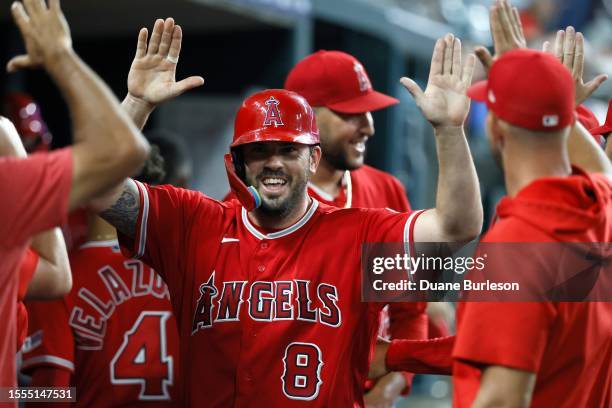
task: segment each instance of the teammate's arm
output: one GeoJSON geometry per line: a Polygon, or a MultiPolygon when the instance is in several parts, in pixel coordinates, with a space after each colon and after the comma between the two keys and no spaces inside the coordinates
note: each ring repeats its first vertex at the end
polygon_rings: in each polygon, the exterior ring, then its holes
{"type": "MultiPolygon", "coordinates": [[[[554,47],[547,42],[544,46],[544,50],[553,54],[570,70],[575,81],[576,99],[576,105],[581,104],[607,79],[607,75],[600,75],[585,84],[583,79],[584,61],[584,38],[581,32],[576,33],[574,28],[570,26],[565,31],[561,30],[557,32],[554,47]]],[[[606,174],[612,178],[612,165],[603,150],[599,147],[590,134],[579,121],[576,121],[568,139],[568,149],[571,163],[576,165],[589,172],[606,174]]]]}
{"type": "MultiPolygon", "coordinates": [[[[182,39],[182,32],[181,27],[175,24],[173,18],[168,18],[164,21],[160,19],[156,20],[151,37],[147,46],[148,31],[144,27],[139,32],[136,51],[128,76],[128,93],[121,105],[138,128],[143,128],[150,114],[158,104],[171,99],[193,88],[200,86],[204,83],[203,78],[195,76],[176,82],[175,78],[177,62],[180,54],[182,39]]],[[[98,213],[103,218],[127,236],[133,237],[139,209],[139,195],[138,190],[132,179],[126,179],[90,203],[90,209],[98,213]]]]}
{"type": "Polygon", "coordinates": [[[61,231],[58,227],[53,229],[39,234],[32,239],[31,247],[39,254],[39,261],[31,281],[28,286],[25,299],[28,300],[51,300],[59,298],[69,293],[72,287],[72,277],[66,248],[61,231]]]}
{"type": "Polygon", "coordinates": [[[97,76],[73,51],[69,29],[59,5],[59,0],[49,0],[49,7],[42,1],[27,2],[23,4],[18,2],[13,3],[11,10],[25,43],[27,54],[15,57],[9,62],[7,67],[10,73],[22,68],[44,66],[66,99],[71,115],[74,135],[72,182],[69,199],[69,208],[75,208],[87,202],[96,195],[114,186],[126,176],[136,171],[145,160],[148,150],[148,144],[120,107],[116,99],[107,87],[97,76]]]}
{"type": "Polygon", "coordinates": [[[479,391],[471,408],[526,408],[530,406],[533,391],[536,379],[536,375],[534,373],[502,366],[488,366],[482,370],[482,374],[479,391]]]}
{"type": "MultiPolygon", "coordinates": [[[[48,231],[40,233],[33,238],[31,245],[32,249],[40,256],[32,280],[29,285],[26,298],[53,299],[64,295],[70,291],[72,283],[68,256],[60,228],[55,228],[48,231]]],[[[26,158],[27,154],[25,149],[16,129],[10,120],[0,117],[0,156],[9,157],[26,158]]]]}
{"type": "Polygon", "coordinates": [[[414,232],[414,240],[418,242],[465,242],[474,238],[481,232],[483,213],[477,175],[463,128],[469,111],[470,101],[467,95],[467,89],[471,83],[475,60],[474,55],[469,55],[462,67],[461,42],[451,34],[447,34],[444,38],[438,39],[434,48],[428,84],[424,92],[413,80],[403,77],[401,81],[414,98],[423,115],[433,126],[435,135],[439,168],[436,202],[435,208],[424,212],[416,221],[414,232]]]}

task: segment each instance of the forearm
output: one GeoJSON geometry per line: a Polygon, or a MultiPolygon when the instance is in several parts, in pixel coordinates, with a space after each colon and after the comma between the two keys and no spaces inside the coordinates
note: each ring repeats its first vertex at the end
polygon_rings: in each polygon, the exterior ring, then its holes
{"type": "Polygon", "coordinates": [[[608,136],[607,140],[606,141],[606,146],[605,151],[607,156],[611,163],[612,163],[612,136],[608,136]]]}
{"type": "Polygon", "coordinates": [[[425,340],[393,340],[389,346],[386,355],[386,365],[388,370],[393,371],[407,371],[418,374],[437,374],[450,375],[452,371],[452,350],[455,338],[453,335],[449,337],[425,340]]]}
{"type": "Polygon", "coordinates": [[[40,258],[38,265],[26,293],[26,299],[49,300],[55,299],[66,295],[70,290],[72,286],[72,279],[68,256],[61,230],[58,227],[53,229],[39,234],[33,238],[31,246],[38,254],[40,258]]]}
{"type": "Polygon", "coordinates": [[[63,94],[69,107],[73,124],[73,133],[75,144],[84,142],[95,143],[102,153],[107,151],[111,155],[122,148],[141,147],[146,149],[146,142],[119,105],[116,98],[103,82],[72,50],[65,50],[46,64],[47,70],[63,94]],[[104,137],[100,137],[103,129],[104,137]]]}
{"type": "Polygon", "coordinates": [[[441,229],[448,241],[461,242],[470,240],[479,234],[482,226],[483,214],[478,179],[463,127],[443,127],[435,129],[437,153],[439,166],[437,191],[435,212],[441,229]]]}
{"type": "Polygon", "coordinates": [[[608,147],[608,151],[604,152],[597,144],[589,133],[580,122],[577,121],[575,126],[573,126],[568,139],[568,149],[571,163],[583,169],[588,172],[612,175],[612,165],[605,153],[611,153],[612,148],[608,147]]]}
{"type": "Polygon", "coordinates": [[[155,106],[141,99],[134,97],[128,93],[122,102],[121,105],[124,110],[132,120],[136,127],[142,130],[148,120],[150,114],[154,110],[155,106]]]}

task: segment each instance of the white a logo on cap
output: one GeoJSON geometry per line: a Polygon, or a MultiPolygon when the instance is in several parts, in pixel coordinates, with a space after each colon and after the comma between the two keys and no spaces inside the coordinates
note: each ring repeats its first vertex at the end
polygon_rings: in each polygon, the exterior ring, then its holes
{"type": "Polygon", "coordinates": [[[274,125],[275,127],[284,125],[283,124],[280,111],[278,106],[280,102],[271,95],[268,100],[267,99],[265,103],[267,107],[266,110],[266,114],[263,125],[266,126],[274,125]]]}
{"type": "Polygon", "coordinates": [[[542,119],[543,126],[546,127],[554,127],[558,125],[559,123],[559,116],[557,115],[544,115],[542,119]]]}
{"type": "Polygon", "coordinates": [[[357,62],[355,62],[354,67],[354,71],[356,72],[360,90],[362,92],[364,92],[372,88],[371,84],[366,74],[365,73],[363,66],[357,62]]]}

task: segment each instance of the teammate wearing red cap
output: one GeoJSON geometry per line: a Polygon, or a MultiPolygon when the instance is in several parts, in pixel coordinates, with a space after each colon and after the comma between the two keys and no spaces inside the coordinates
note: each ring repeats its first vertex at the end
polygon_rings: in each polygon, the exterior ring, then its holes
{"type": "MultiPolygon", "coordinates": [[[[10,60],[7,67],[10,72],[23,68],[43,66],[65,96],[72,115],[75,143],[74,147],[47,154],[34,155],[26,159],[0,158],[0,215],[0,234],[2,238],[0,276],[0,317],[2,337],[0,341],[0,386],[14,386],[16,381],[15,360],[15,327],[17,279],[16,271],[32,236],[61,223],[69,210],[81,205],[136,170],[144,161],[149,145],[120,110],[118,104],[104,85],[74,53],[68,28],[57,0],[50,0],[49,7],[42,2],[14,3],[11,10],[26,45],[27,55],[21,55],[10,60]]],[[[5,151],[6,146],[0,146],[0,154],[5,151]]]]}
{"type": "MultiPolygon", "coordinates": [[[[367,140],[374,135],[374,124],[371,112],[399,103],[396,99],[374,90],[364,66],[355,58],[343,52],[322,50],[308,56],[302,60],[289,72],[284,87],[303,96],[313,108],[320,133],[322,155],[320,164],[308,186],[309,194],[320,202],[342,208],[389,208],[403,213],[411,210],[405,190],[400,181],[391,175],[364,164],[367,140]]],[[[428,338],[426,302],[405,303],[393,302],[381,311],[381,324],[379,334],[384,338],[404,338],[419,339],[428,338]]],[[[393,403],[401,393],[408,394],[412,380],[413,374],[407,373],[391,373],[374,384],[367,384],[366,403],[393,403]]]]}
{"type": "MultiPolygon", "coordinates": [[[[575,122],[574,108],[585,88],[582,79],[582,37],[569,30],[557,40],[554,52],[563,62],[549,54],[525,49],[504,50],[490,68],[488,81],[474,85],[467,93],[473,98],[486,103],[488,107],[487,130],[492,146],[501,155],[508,194],[497,206],[497,221],[483,238],[482,243],[528,242],[532,243],[609,242],[612,238],[612,168],[585,129],[575,122]],[[571,160],[589,155],[589,169],[605,174],[590,174],[569,164],[571,160]]],[[[542,300],[538,303],[505,303],[461,302],[457,311],[457,337],[453,353],[454,407],[522,406],[543,407],[609,407],[612,379],[611,329],[612,304],[603,302],[583,302],[567,303],[542,300]]],[[[537,256],[536,243],[531,254],[515,254],[506,246],[500,250],[510,251],[504,259],[504,268],[523,272],[535,279],[557,265],[558,259],[537,256]]],[[[518,20],[506,1],[496,3],[492,10],[492,27],[496,45],[503,41],[500,37],[520,39],[522,35],[518,20]]]]}
{"type": "Polygon", "coordinates": [[[321,154],[313,110],[303,98],[287,90],[266,90],[245,99],[236,117],[233,142],[226,162],[231,185],[239,199],[221,203],[191,191],[169,187],[152,187],[129,180],[95,204],[101,215],[118,229],[122,248],[153,266],[167,282],[179,327],[182,374],[186,380],[185,402],[194,406],[349,406],[363,404],[363,386],[368,367],[368,355],[376,338],[380,305],[360,301],[360,254],[362,242],[463,241],[471,239],[481,230],[482,214],[476,176],[462,128],[470,104],[465,94],[473,71],[474,57],[470,57],[462,68],[460,42],[451,35],[438,41],[432,60],[430,81],[424,93],[412,80],[403,80],[428,120],[434,125],[441,170],[436,209],[405,214],[383,209],[340,209],[321,204],[307,194],[307,183],[317,169],[321,154]],[[335,245],[330,245],[329,236],[335,236],[335,245]]]}

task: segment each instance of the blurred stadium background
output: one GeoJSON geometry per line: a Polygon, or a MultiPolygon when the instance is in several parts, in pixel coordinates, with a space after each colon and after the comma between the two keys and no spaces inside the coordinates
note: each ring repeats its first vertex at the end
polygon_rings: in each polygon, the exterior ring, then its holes
{"type": "MultiPolygon", "coordinates": [[[[405,184],[414,209],[433,205],[436,174],[435,145],[430,127],[421,117],[409,94],[399,84],[398,79],[405,74],[425,85],[432,48],[436,38],[450,31],[460,36],[468,53],[476,45],[491,45],[487,10],[492,0],[141,0],[120,1],[63,0],[63,8],[72,30],[75,50],[107,82],[120,99],[126,95],[126,78],[132,60],[139,28],[143,26],[151,28],[155,18],[173,17],[183,27],[184,37],[178,76],[201,75],[207,80],[203,87],[156,109],[145,131],[162,129],[182,141],[193,162],[193,178],[189,186],[219,199],[228,191],[222,159],[231,138],[234,114],[242,98],[258,89],[282,87],[286,75],[293,64],[312,51],[320,49],[339,49],[355,55],[366,67],[375,88],[399,98],[402,104],[374,113],[376,134],[368,143],[368,163],[394,174],[405,184]]],[[[571,24],[586,34],[587,80],[599,73],[612,74],[612,0],[516,0],[512,3],[519,8],[530,46],[537,48],[558,29],[571,24]]],[[[67,107],[43,71],[32,71],[9,75],[0,69],[0,93],[27,92],[37,101],[53,136],[53,147],[61,147],[71,142],[67,107]]],[[[474,103],[468,126],[468,135],[481,181],[486,222],[500,196],[504,194],[501,174],[490,154],[483,129],[484,107],[474,103]]],[[[410,397],[398,405],[404,407],[450,407],[450,386],[446,378],[419,378],[410,397]]],[[[0,56],[3,64],[12,56],[22,51],[21,39],[9,16],[9,4],[7,0],[0,9],[0,56]]],[[[612,83],[609,79],[589,102],[589,106],[602,122],[612,91],[612,83]]]]}

